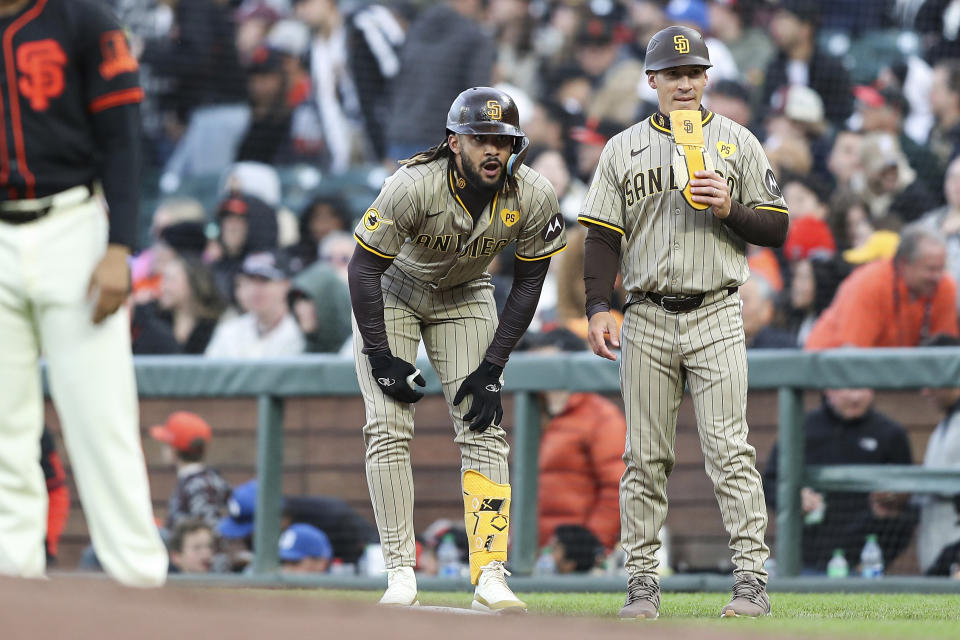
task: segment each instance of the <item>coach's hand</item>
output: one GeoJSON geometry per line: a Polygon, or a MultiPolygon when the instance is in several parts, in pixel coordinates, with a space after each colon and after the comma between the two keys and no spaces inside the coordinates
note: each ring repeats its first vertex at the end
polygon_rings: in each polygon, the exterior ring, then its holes
{"type": "Polygon", "coordinates": [[[127,259],[129,255],[129,248],[121,245],[109,245],[104,256],[96,267],[91,277],[88,289],[88,295],[96,295],[96,301],[92,319],[94,323],[98,324],[111,315],[123,304],[131,290],[131,276],[127,259]]]}
{"type": "Polygon", "coordinates": [[[696,179],[690,182],[693,199],[698,202],[712,205],[714,214],[717,218],[724,219],[729,216],[732,204],[727,183],[721,176],[714,171],[698,171],[694,173],[696,179]]]}
{"type": "Polygon", "coordinates": [[[423,398],[424,394],[415,388],[414,384],[424,388],[426,382],[419,370],[412,364],[387,352],[387,354],[371,355],[369,359],[374,379],[384,393],[400,402],[413,404],[423,398]]]}
{"type": "Polygon", "coordinates": [[[468,395],[472,395],[473,399],[469,411],[463,417],[465,422],[473,421],[468,428],[472,431],[484,432],[491,424],[499,426],[503,415],[500,377],[504,368],[484,360],[473,373],[466,378],[459,388],[454,399],[454,405],[459,405],[468,395]]]}
{"type": "Polygon", "coordinates": [[[591,315],[588,326],[588,342],[593,352],[597,355],[613,361],[617,361],[617,357],[607,345],[608,341],[613,348],[619,348],[620,344],[619,335],[619,327],[616,320],[609,311],[599,311],[591,315]]]}

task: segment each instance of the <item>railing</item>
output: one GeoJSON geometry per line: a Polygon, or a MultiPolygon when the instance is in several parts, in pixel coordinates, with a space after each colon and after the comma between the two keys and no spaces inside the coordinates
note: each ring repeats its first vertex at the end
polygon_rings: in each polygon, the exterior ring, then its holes
{"type": "MultiPolygon", "coordinates": [[[[804,485],[823,490],[869,491],[883,489],[907,492],[960,493],[960,469],[925,469],[913,466],[859,465],[803,468],[802,393],[805,389],[868,387],[878,389],[899,389],[960,386],[960,348],[838,350],[826,352],[748,351],[750,390],[779,389],[779,467],[776,556],[779,577],[799,575],[802,516],[799,491],[804,485]]],[[[276,571],[281,503],[284,398],[295,396],[360,396],[352,360],[331,356],[304,356],[290,359],[249,362],[168,356],[136,358],[136,373],[141,397],[257,397],[259,415],[257,465],[259,488],[256,509],[254,575],[261,576],[276,571]]],[[[514,394],[513,501],[513,545],[510,563],[518,574],[530,574],[537,554],[537,480],[540,419],[535,392],[552,389],[609,392],[619,389],[618,365],[587,353],[558,356],[513,355],[505,371],[506,390],[514,394]]],[[[426,394],[440,394],[440,383],[427,361],[418,363],[427,381],[426,394]]]]}

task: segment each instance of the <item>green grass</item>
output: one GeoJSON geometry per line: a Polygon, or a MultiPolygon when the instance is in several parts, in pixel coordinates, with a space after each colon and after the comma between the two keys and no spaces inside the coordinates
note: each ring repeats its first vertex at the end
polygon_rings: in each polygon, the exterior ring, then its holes
{"type": "MultiPolygon", "coordinates": [[[[808,594],[772,593],[773,615],[761,620],[719,620],[719,612],[729,599],[729,595],[720,593],[665,593],[662,598],[661,615],[657,625],[702,625],[706,628],[713,628],[717,625],[734,625],[744,633],[807,635],[836,637],[915,638],[925,640],[960,639],[960,595],[886,594],[808,594]]],[[[623,595],[607,593],[528,593],[520,595],[528,604],[531,613],[544,615],[590,617],[614,619],[623,602],[623,595]]],[[[421,592],[420,599],[422,605],[468,607],[472,598],[469,592],[421,592]]],[[[317,597],[340,597],[376,602],[379,592],[339,591],[307,591],[317,597]]]]}

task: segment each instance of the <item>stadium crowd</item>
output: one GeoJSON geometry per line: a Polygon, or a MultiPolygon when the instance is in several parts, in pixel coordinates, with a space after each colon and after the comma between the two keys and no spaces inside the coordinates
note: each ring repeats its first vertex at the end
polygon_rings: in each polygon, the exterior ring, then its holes
{"type": "MultiPolygon", "coordinates": [[[[399,160],[441,142],[447,106],[468,86],[497,85],[515,98],[531,149],[526,161],[554,184],[569,228],[569,249],[553,261],[532,331],[568,330],[573,338],[586,336],[582,275],[584,234],[574,222],[605,141],[656,110],[656,97],[645,83],[643,43],[668,24],[689,25],[706,35],[712,61],[704,106],[749,127],[764,145],[790,210],[791,227],[783,249],[750,248],[751,278],[742,290],[745,333],[750,348],[830,348],[844,346],[915,346],[941,335],[956,336],[960,261],[960,2],[949,0],[464,0],[370,2],[321,0],[109,0],[131,32],[147,95],[142,112],[147,165],[143,186],[148,233],[134,262],[134,353],[253,358],[314,352],[353,353],[346,266],[353,249],[352,228],[399,160]]],[[[293,567],[314,552],[331,567],[331,541],[302,526],[284,535],[280,556],[293,567]]],[[[189,558],[192,539],[219,531],[216,521],[187,518],[173,537],[178,558],[189,558]]],[[[510,280],[513,256],[508,247],[495,262],[494,280],[510,280]]],[[[608,550],[615,535],[601,528],[593,532],[608,550]]],[[[823,418],[836,417],[827,398],[823,418]]],[[[199,567],[211,566],[201,549],[199,567]]]]}

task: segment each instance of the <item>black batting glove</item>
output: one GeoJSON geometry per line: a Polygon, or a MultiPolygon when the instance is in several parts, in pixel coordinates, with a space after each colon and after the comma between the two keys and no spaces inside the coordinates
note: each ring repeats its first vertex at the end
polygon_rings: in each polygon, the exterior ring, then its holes
{"type": "Polygon", "coordinates": [[[469,395],[474,396],[469,411],[462,418],[467,422],[473,420],[469,427],[470,431],[484,432],[491,424],[499,425],[502,419],[503,413],[501,402],[501,392],[502,386],[499,379],[504,368],[484,360],[473,373],[468,376],[461,385],[454,399],[454,404],[458,405],[469,395]]]}
{"type": "Polygon", "coordinates": [[[400,402],[413,404],[425,396],[414,387],[414,383],[423,388],[426,382],[419,370],[412,364],[391,354],[386,354],[369,356],[372,372],[374,379],[384,393],[400,402]]]}

